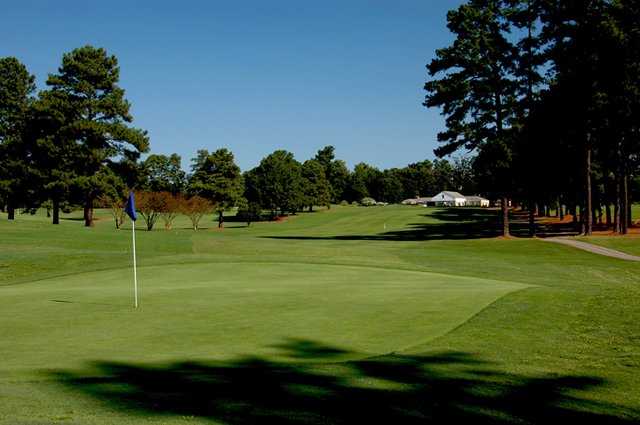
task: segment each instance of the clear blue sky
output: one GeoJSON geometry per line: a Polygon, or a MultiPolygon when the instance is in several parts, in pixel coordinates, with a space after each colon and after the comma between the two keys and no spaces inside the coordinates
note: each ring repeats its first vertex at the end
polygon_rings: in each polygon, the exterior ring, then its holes
{"type": "Polygon", "coordinates": [[[254,166],[262,157],[276,149],[290,149],[300,161],[312,157],[319,148],[329,144],[336,146],[337,156],[352,166],[360,160],[385,169],[432,157],[437,134],[444,122],[438,111],[423,108],[425,67],[437,48],[445,46],[451,39],[445,23],[446,11],[462,3],[458,0],[236,1],[77,1],[22,0],[3,2],[0,18],[0,56],[17,56],[37,77],[39,88],[43,88],[46,75],[57,70],[63,53],[86,44],[102,47],[118,57],[121,68],[121,84],[133,106],[134,124],[149,131],[152,153],[180,153],[185,167],[198,149],[230,148],[243,171],[254,166]]]}

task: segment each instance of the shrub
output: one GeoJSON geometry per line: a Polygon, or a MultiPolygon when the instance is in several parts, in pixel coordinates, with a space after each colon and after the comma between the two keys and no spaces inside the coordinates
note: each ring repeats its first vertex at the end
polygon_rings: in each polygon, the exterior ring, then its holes
{"type": "Polygon", "coordinates": [[[162,206],[161,210],[160,215],[164,223],[165,230],[170,230],[172,227],[174,221],[178,214],[180,210],[179,199],[174,195],[168,192],[160,192],[162,200],[162,206]]]}
{"type": "Polygon", "coordinates": [[[103,208],[109,208],[112,215],[113,216],[116,229],[120,229],[124,222],[126,218],[125,205],[126,207],[126,201],[123,197],[112,194],[102,194],[98,199],[98,207],[103,208]]]}
{"type": "Polygon", "coordinates": [[[179,202],[179,208],[181,213],[189,217],[192,223],[193,229],[197,231],[199,222],[204,215],[213,211],[213,204],[206,199],[199,196],[193,196],[189,198],[181,198],[179,202]]]}
{"type": "Polygon", "coordinates": [[[345,200],[342,200],[339,205],[344,206],[348,206],[349,204],[349,202],[345,200]]]}
{"type": "Polygon", "coordinates": [[[364,206],[374,206],[376,205],[376,201],[372,198],[368,197],[364,197],[360,202],[361,205],[364,206]]]}
{"type": "Polygon", "coordinates": [[[253,221],[258,221],[261,219],[262,210],[259,204],[255,202],[248,201],[243,197],[238,203],[238,209],[236,215],[236,220],[241,221],[245,221],[249,227],[253,221]]]}
{"type": "Polygon", "coordinates": [[[136,208],[145,221],[148,231],[152,230],[155,224],[160,217],[160,215],[164,208],[165,201],[165,197],[162,192],[136,192],[135,196],[136,208]]]}

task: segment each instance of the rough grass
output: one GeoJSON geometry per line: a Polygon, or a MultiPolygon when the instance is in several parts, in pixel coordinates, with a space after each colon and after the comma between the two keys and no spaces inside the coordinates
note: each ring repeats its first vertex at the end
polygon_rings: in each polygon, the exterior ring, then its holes
{"type": "Polygon", "coordinates": [[[282,223],[228,223],[224,231],[216,231],[211,217],[206,230],[193,232],[181,217],[172,231],[137,232],[143,307],[138,311],[131,310],[130,231],[115,231],[105,212],[100,211],[96,228],[86,230],[78,220],[64,220],[60,226],[49,225],[44,217],[19,215],[15,223],[0,219],[0,324],[0,421],[7,423],[362,423],[407,423],[459,419],[480,423],[538,423],[562,420],[589,423],[632,423],[640,418],[639,264],[597,256],[567,247],[533,240],[500,240],[473,233],[486,213],[396,206],[373,208],[341,207],[295,216],[282,223]]]}
{"type": "MultiPolygon", "coordinates": [[[[627,253],[633,255],[640,256],[640,229],[636,228],[631,229],[629,234],[624,236],[614,235],[596,235],[588,237],[579,237],[580,240],[627,253]]],[[[640,204],[634,204],[632,208],[632,216],[635,223],[639,224],[638,219],[640,216],[640,204]]]]}

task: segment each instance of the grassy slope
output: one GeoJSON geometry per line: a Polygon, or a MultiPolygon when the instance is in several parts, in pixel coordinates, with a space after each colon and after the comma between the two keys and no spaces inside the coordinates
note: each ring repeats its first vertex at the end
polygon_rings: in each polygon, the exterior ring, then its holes
{"type": "MultiPolygon", "coordinates": [[[[638,370],[640,365],[638,264],[628,263],[538,241],[486,239],[464,240],[401,240],[413,234],[401,234],[426,223],[434,230],[442,223],[421,208],[393,207],[367,209],[347,207],[319,213],[301,215],[283,223],[258,223],[247,229],[233,224],[223,232],[178,230],[138,233],[141,266],[163,265],[246,262],[245,277],[232,275],[228,288],[235,288],[232,280],[251,281],[264,270],[259,263],[284,264],[280,269],[286,282],[308,281],[315,287],[333,277],[316,264],[334,264],[380,268],[378,282],[390,281],[383,276],[396,270],[423,271],[532,285],[527,289],[504,296],[449,333],[434,340],[424,340],[425,325],[414,321],[416,338],[412,347],[406,347],[400,368],[394,356],[380,358],[381,370],[359,361],[314,367],[314,372],[286,369],[298,379],[308,380],[316,373],[334,376],[334,382],[307,386],[331,391],[357,405],[363,396],[337,380],[347,373],[357,385],[372,388],[379,379],[402,388],[402,398],[379,405],[407,413],[416,409],[411,397],[426,398],[412,383],[421,372],[416,371],[409,380],[406,362],[417,362],[415,355],[428,356],[444,352],[465,353],[442,358],[420,357],[420,371],[432,372],[422,380],[445,387],[461,382],[463,388],[477,388],[473,395],[451,396],[448,413],[479,411],[492,405],[489,394],[502,391],[499,400],[511,400],[506,394],[514,394],[516,401],[493,406],[493,413],[475,414],[474,421],[489,415],[495,422],[513,416],[533,421],[538,413],[514,411],[519,393],[533,394],[527,403],[551,414],[589,410],[622,418],[635,416],[640,405],[638,370]],[[485,370],[471,378],[458,376],[457,368],[481,362],[485,370]],[[555,377],[540,381],[540,375],[555,377]],[[313,278],[302,277],[309,270],[313,278]],[[456,406],[467,402],[465,410],[456,406]]],[[[4,403],[7,417],[107,422],[131,420],[128,414],[167,413],[177,423],[208,417],[234,423],[255,423],[267,412],[274,417],[284,408],[287,416],[323,414],[329,422],[344,420],[337,400],[325,399],[323,407],[293,413],[297,405],[307,406],[309,399],[299,395],[283,408],[274,400],[257,413],[229,412],[227,406],[245,403],[252,406],[264,403],[265,398],[243,390],[222,408],[179,399],[181,395],[193,400],[191,386],[184,387],[185,377],[193,378],[194,367],[175,362],[202,359],[208,354],[189,342],[182,358],[172,359],[150,354],[160,369],[115,365],[113,361],[131,359],[108,353],[109,339],[113,334],[106,333],[91,349],[100,366],[61,373],[72,389],[60,391],[58,380],[49,377],[37,384],[15,378],[0,389],[0,414],[4,403]],[[86,382],[84,376],[110,375],[123,390],[119,392],[86,382]],[[174,404],[161,398],[170,390],[155,386],[156,379],[134,380],[130,377],[147,375],[173,382],[171,398],[182,401],[174,404]],[[97,410],[93,397],[77,397],[79,390],[107,402],[97,410]]],[[[83,229],[79,222],[67,221],[58,228],[43,223],[41,219],[21,216],[16,223],[1,222],[0,285],[17,297],[47,285],[80,283],[78,272],[111,269],[115,280],[129,264],[127,232],[114,232],[106,219],[94,229],[83,229]],[[32,283],[21,283],[68,274],[68,278],[32,283]]],[[[358,353],[342,353],[339,348],[372,352],[409,345],[396,331],[407,328],[407,321],[382,325],[370,318],[370,329],[358,333],[358,323],[341,347],[315,347],[313,341],[284,343],[295,358],[348,358],[358,353]],[[387,327],[396,339],[369,344],[387,327]]],[[[198,366],[195,377],[210,376],[212,391],[228,391],[229,386],[218,387],[214,383],[247,367],[246,363],[229,360],[221,367],[198,366]]],[[[252,317],[244,324],[249,328],[264,326],[268,334],[286,336],[286,317],[256,322],[252,317]]],[[[18,306],[25,311],[27,326],[16,313],[10,326],[3,322],[5,335],[19,336],[29,324],[29,308],[58,308],[52,303],[38,307],[18,306]]],[[[379,288],[362,292],[336,287],[335,299],[343,292],[355,301],[364,297],[379,302],[387,297],[379,288]]],[[[96,320],[109,320],[125,329],[127,320],[103,305],[96,320]]],[[[298,331],[314,327],[300,318],[309,312],[304,310],[288,318],[298,331]]],[[[292,304],[313,308],[315,298],[304,305],[304,291],[291,297],[292,304]]],[[[272,364],[263,362],[248,369],[271,376],[272,364]]],[[[426,299],[424,286],[408,283],[417,300],[426,299]]],[[[405,421],[409,417],[372,409],[377,415],[405,421]]],[[[353,307],[338,304],[330,316],[340,320],[339,314],[353,307]]],[[[158,314],[188,315],[191,309],[170,311],[159,309],[158,314]]],[[[254,354],[269,358],[270,352],[256,346],[254,354]]],[[[282,376],[267,381],[281,390],[282,376]]],[[[212,329],[210,342],[225,333],[212,329]]],[[[464,298],[477,297],[469,291],[458,303],[465,306],[464,298]]],[[[318,339],[324,335],[310,333],[303,336],[318,339]]],[[[13,370],[19,368],[20,359],[13,359],[13,370]]],[[[235,320],[242,320],[242,303],[235,320]]],[[[371,305],[365,305],[361,312],[371,311],[371,305]]],[[[58,327],[52,322],[52,339],[58,327]]],[[[151,423],[156,415],[144,416],[151,423]]],[[[392,401],[395,392],[386,390],[392,401]]],[[[172,278],[162,273],[165,283],[172,278]]],[[[187,292],[182,299],[194,299],[187,292]]]]}

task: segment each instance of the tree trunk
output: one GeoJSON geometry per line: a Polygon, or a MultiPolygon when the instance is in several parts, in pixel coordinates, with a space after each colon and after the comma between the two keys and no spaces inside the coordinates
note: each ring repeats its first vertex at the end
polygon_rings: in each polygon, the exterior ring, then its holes
{"type": "Polygon", "coordinates": [[[559,211],[559,215],[560,221],[563,221],[565,216],[564,207],[560,202],[558,207],[559,211]]]}
{"type": "Polygon", "coordinates": [[[623,219],[622,224],[622,233],[626,235],[631,224],[631,219],[630,214],[631,206],[629,200],[628,182],[628,178],[625,171],[623,178],[622,188],[623,192],[622,196],[623,212],[624,221],[623,219]]]}
{"type": "Polygon", "coordinates": [[[223,228],[224,226],[224,220],[223,211],[219,211],[218,220],[218,228],[223,228]]]}
{"type": "Polygon", "coordinates": [[[627,213],[628,227],[634,226],[633,225],[633,221],[632,206],[632,201],[630,197],[627,202],[627,213]]]}
{"type": "Polygon", "coordinates": [[[510,236],[509,225],[509,210],[508,199],[505,195],[501,200],[502,208],[502,217],[503,231],[503,235],[504,237],[508,237],[510,236]]]}
{"type": "Polygon", "coordinates": [[[85,227],[93,227],[94,225],[93,212],[93,200],[90,198],[86,200],[84,208],[84,217],[85,227]]]}
{"type": "Polygon", "coordinates": [[[593,226],[593,220],[592,213],[593,209],[592,204],[592,195],[591,172],[591,149],[589,145],[586,150],[586,162],[585,164],[586,168],[585,172],[586,182],[586,202],[585,209],[586,207],[585,216],[585,223],[584,235],[588,236],[592,234],[593,226]]]}
{"type": "Polygon", "coordinates": [[[620,183],[618,178],[616,176],[615,193],[614,216],[614,233],[621,233],[621,204],[620,183]]]}
{"type": "Polygon", "coordinates": [[[12,205],[10,203],[7,207],[8,220],[15,220],[15,207],[12,205]]]}
{"type": "Polygon", "coordinates": [[[59,201],[58,199],[53,199],[52,202],[52,207],[53,213],[52,224],[59,224],[59,212],[60,208],[59,201]]]}
{"type": "Polygon", "coordinates": [[[609,203],[608,202],[605,206],[605,220],[606,228],[608,229],[610,228],[612,224],[611,207],[609,203]]]}
{"type": "Polygon", "coordinates": [[[530,237],[535,237],[536,235],[535,211],[535,203],[532,199],[529,202],[529,212],[528,216],[529,220],[529,233],[530,237]]]}

